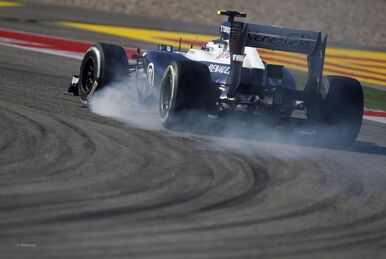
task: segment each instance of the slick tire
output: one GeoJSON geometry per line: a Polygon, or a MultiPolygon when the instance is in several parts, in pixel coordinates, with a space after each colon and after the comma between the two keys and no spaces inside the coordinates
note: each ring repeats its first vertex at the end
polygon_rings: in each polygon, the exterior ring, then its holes
{"type": "Polygon", "coordinates": [[[339,76],[328,76],[323,79],[321,90],[321,98],[309,109],[309,117],[312,118],[319,123],[316,132],[317,141],[328,145],[341,146],[345,146],[354,142],[358,135],[362,124],[364,103],[363,90],[360,82],[355,79],[339,76]]]}
{"type": "Polygon", "coordinates": [[[210,73],[208,67],[204,64],[192,61],[173,61],[167,68],[165,72],[161,83],[160,92],[159,111],[161,123],[165,128],[172,129],[179,125],[186,125],[188,123],[197,123],[211,111],[216,108],[216,101],[219,93],[211,83],[210,73]]]}
{"type": "Polygon", "coordinates": [[[128,80],[129,67],[128,60],[125,50],[121,47],[116,45],[104,43],[96,43],[90,47],[90,48],[86,53],[81,63],[78,87],[79,96],[83,104],[87,104],[89,100],[95,92],[100,90],[111,83],[128,80]]]}

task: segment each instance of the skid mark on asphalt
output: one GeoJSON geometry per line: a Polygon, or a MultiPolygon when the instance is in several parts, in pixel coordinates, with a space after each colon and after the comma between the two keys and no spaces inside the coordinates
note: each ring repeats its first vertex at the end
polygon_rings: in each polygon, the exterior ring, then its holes
{"type": "MultiPolygon", "coordinates": [[[[355,78],[365,83],[377,85],[386,86],[386,52],[369,51],[353,49],[348,49],[329,47],[327,49],[324,74],[329,75],[341,75],[355,78]]],[[[66,22],[60,21],[57,24],[69,27],[91,31],[147,42],[171,45],[178,48],[180,37],[182,40],[181,48],[190,48],[191,44],[196,47],[201,47],[208,41],[215,39],[218,36],[210,35],[196,34],[165,31],[136,28],[113,26],[73,22],[66,22]]],[[[284,65],[289,68],[303,72],[307,72],[307,66],[306,57],[300,54],[260,49],[259,52],[264,60],[270,63],[284,65]]]]}

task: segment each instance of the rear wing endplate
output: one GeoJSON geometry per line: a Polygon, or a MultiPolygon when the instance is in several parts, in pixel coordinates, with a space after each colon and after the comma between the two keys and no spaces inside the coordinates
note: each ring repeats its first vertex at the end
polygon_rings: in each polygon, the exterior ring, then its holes
{"type": "Polygon", "coordinates": [[[234,97],[240,83],[241,73],[244,50],[246,46],[251,47],[306,54],[308,63],[308,81],[304,90],[313,93],[319,93],[323,70],[325,53],[327,42],[327,34],[322,41],[322,36],[321,32],[315,31],[303,30],[272,26],[245,23],[233,20],[236,17],[246,17],[245,13],[240,13],[236,11],[221,11],[219,14],[228,16],[228,21],[231,27],[230,40],[231,66],[231,70],[227,81],[230,88],[228,95],[230,97],[234,97]]]}

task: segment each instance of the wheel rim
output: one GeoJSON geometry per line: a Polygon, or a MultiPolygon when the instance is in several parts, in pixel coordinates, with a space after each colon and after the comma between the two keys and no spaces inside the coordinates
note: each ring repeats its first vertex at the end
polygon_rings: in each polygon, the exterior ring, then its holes
{"type": "Polygon", "coordinates": [[[92,90],[93,87],[96,80],[95,71],[95,62],[93,58],[91,57],[86,61],[83,71],[82,75],[83,74],[81,87],[83,92],[88,93],[92,90]]]}
{"type": "Polygon", "coordinates": [[[162,117],[163,116],[170,110],[172,98],[172,80],[173,80],[171,75],[168,75],[167,79],[164,82],[162,86],[162,90],[160,104],[162,117]]]}

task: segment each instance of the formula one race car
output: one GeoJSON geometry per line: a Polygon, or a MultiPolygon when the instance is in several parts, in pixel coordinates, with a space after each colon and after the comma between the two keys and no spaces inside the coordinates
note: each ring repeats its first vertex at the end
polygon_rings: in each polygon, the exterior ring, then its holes
{"type": "MultiPolygon", "coordinates": [[[[136,59],[135,64],[129,64],[125,50],[119,46],[102,43],[94,44],[86,53],[82,62],[79,76],[74,76],[69,92],[80,96],[81,101],[85,103],[91,98],[94,92],[100,90],[115,81],[136,80],[138,94],[142,101],[155,96],[159,102],[159,114],[162,125],[170,129],[184,122],[189,112],[198,111],[204,116],[212,118],[220,118],[229,113],[245,113],[260,118],[269,118],[279,124],[283,122],[302,125],[312,125],[312,134],[319,138],[333,135],[333,142],[347,144],[355,140],[360,130],[363,114],[363,92],[360,82],[354,79],[340,76],[322,76],[327,39],[326,35],[323,40],[320,32],[245,23],[235,20],[235,17],[246,17],[246,14],[235,11],[218,11],[220,15],[228,16],[228,21],[220,25],[220,38],[209,42],[200,49],[191,49],[186,52],[174,51],[172,46],[160,45],[157,50],[140,52],[132,58],[136,59]],[[308,80],[305,87],[297,87],[294,78],[287,69],[279,65],[268,64],[261,59],[257,50],[259,48],[306,54],[308,63],[308,80]],[[294,111],[301,111],[303,117],[293,117],[294,111]]],[[[193,123],[201,123],[198,119],[193,123]]]]}

